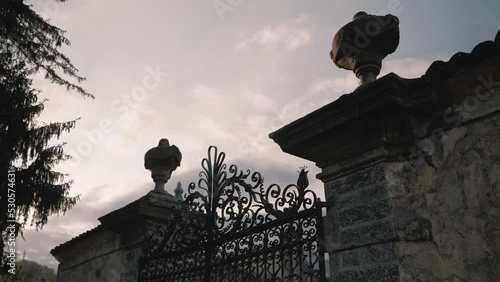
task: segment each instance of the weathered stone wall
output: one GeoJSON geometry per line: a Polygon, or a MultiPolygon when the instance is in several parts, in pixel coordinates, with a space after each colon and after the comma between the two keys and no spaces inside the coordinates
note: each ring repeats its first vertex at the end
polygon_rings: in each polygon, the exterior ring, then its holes
{"type": "Polygon", "coordinates": [[[93,230],[88,231],[53,249],[52,253],[59,261],[57,282],[128,282],[137,281],[139,259],[144,241],[144,235],[147,231],[156,230],[157,224],[169,224],[167,219],[173,205],[178,205],[177,201],[170,194],[151,192],[145,196],[123,207],[99,218],[102,224],[93,230]]]}
{"type": "Polygon", "coordinates": [[[71,247],[60,257],[61,261],[58,268],[57,282],[102,282],[137,281],[138,260],[140,255],[142,244],[142,234],[137,234],[137,230],[131,230],[132,235],[139,235],[125,240],[124,235],[105,229],[100,225],[91,235],[79,240],[78,243],[71,247]]]}
{"type": "Polygon", "coordinates": [[[325,232],[332,273],[331,281],[474,281],[489,282],[500,281],[500,70],[500,56],[473,68],[465,68],[440,85],[425,91],[455,103],[411,124],[415,137],[391,152],[406,152],[376,161],[373,156],[385,154],[383,146],[322,167],[323,171],[319,176],[325,183],[326,200],[334,203],[325,220],[325,232]]]}
{"type": "MultiPolygon", "coordinates": [[[[446,140],[439,145],[443,148],[434,152],[428,163],[415,160],[411,162],[387,164],[387,176],[390,180],[389,193],[392,201],[394,217],[398,222],[396,226],[407,232],[426,233],[415,240],[402,240],[397,243],[397,248],[401,261],[401,278],[405,281],[499,281],[500,276],[500,114],[457,128],[443,132],[446,140]]],[[[438,141],[426,139],[422,141],[438,141]]]]}
{"type": "MultiPolygon", "coordinates": [[[[455,106],[461,125],[419,140],[416,143],[421,152],[422,157],[405,162],[387,164],[386,173],[388,180],[391,184],[388,188],[393,207],[394,217],[398,222],[397,227],[420,232],[425,228],[431,237],[425,240],[410,241],[402,240],[397,243],[397,248],[401,261],[401,278],[405,281],[500,281],[500,117],[500,92],[492,92],[487,100],[479,101],[474,108],[467,109],[459,105],[455,106]]],[[[496,78],[500,83],[500,77],[496,72],[496,78]]]]}
{"type": "Polygon", "coordinates": [[[418,140],[416,149],[429,148],[422,145],[431,143],[440,148],[432,151],[421,151],[427,158],[416,158],[410,161],[380,163],[325,183],[326,198],[334,203],[325,222],[325,240],[329,242],[330,262],[335,281],[500,281],[500,113],[444,132],[438,135],[418,140]]]}
{"type": "Polygon", "coordinates": [[[332,274],[331,281],[398,281],[398,258],[396,254],[395,235],[389,197],[384,171],[384,164],[378,164],[325,182],[325,194],[327,201],[333,202],[333,207],[329,209],[325,222],[325,241],[328,242],[327,249],[330,255],[330,265],[332,274]]]}
{"type": "Polygon", "coordinates": [[[81,240],[78,245],[72,248],[71,252],[67,253],[58,268],[58,272],[57,281],[83,281],[87,282],[100,281],[122,281],[119,267],[122,263],[122,251],[120,247],[120,239],[119,235],[113,232],[99,228],[89,236],[81,240]]]}
{"type": "Polygon", "coordinates": [[[442,125],[436,128],[430,123],[425,130],[432,135],[415,140],[414,155],[408,161],[388,163],[386,167],[386,180],[389,184],[388,189],[394,216],[396,232],[402,233],[396,246],[400,259],[401,281],[500,281],[500,70],[500,56],[477,67],[461,71],[449,79],[441,88],[450,90],[440,94],[466,98],[456,103],[441,114],[442,125]],[[408,233],[415,234],[417,238],[412,238],[408,233]],[[443,131],[442,127],[450,127],[443,131]]]}

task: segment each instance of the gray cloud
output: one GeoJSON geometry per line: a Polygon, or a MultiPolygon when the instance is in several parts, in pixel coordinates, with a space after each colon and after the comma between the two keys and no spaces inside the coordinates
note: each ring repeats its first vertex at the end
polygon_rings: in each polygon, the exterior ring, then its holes
{"type": "MultiPolygon", "coordinates": [[[[181,181],[186,192],[188,183],[197,180],[201,162],[209,145],[216,145],[227,154],[227,162],[262,172],[266,183],[288,184],[296,182],[298,166],[306,165],[310,168],[311,187],[321,193],[321,184],[314,177],[319,171],[314,164],[283,153],[277,145],[267,137],[269,133],[355,89],[357,81],[353,73],[336,69],[328,56],[331,40],[335,32],[361,9],[377,11],[387,9],[387,1],[346,3],[340,7],[336,2],[274,1],[270,2],[244,1],[221,20],[210,1],[197,3],[162,1],[110,1],[86,0],[57,4],[46,9],[52,23],[66,30],[73,46],[63,49],[87,79],[84,86],[97,96],[97,100],[85,100],[39,78],[35,82],[49,99],[41,121],[61,121],[82,117],[75,129],[58,140],[67,142],[68,153],[75,155],[74,166],[60,166],[75,182],[71,195],[83,194],[81,202],[64,216],[52,217],[41,232],[26,230],[26,242],[20,242],[19,250],[26,249],[27,256],[40,262],[55,265],[48,252],[54,247],[97,225],[97,218],[135,200],[152,189],[153,183],[143,165],[143,154],[165,136],[183,152],[182,165],[176,170],[166,188],[172,193],[177,182],[181,181]],[[156,87],[148,89],[141,99],[129,100],[135,88],[144,86],[147,66],[169,73],[156,87]],[[101,126],[103,120],[111,120],[114,128],[104,133],[101,126]]],[[[451,54],[457,51],[465,51],[482,40],[491,40],[498,28],[491,19],[486,24],[474,22],[464,12],[452,7],[468,7],[476,16],[491,9],[486,4],[446,1],[434,9],[427,3],[402,1],[401,24],[402,34],[400,48],[385,60],[382,73],[394,72],[403,77],[419,77],[433,60],[443,59],[433,54],[451,54]],[[477,31],[465,35],[461,27],[477,31]],[[428,9],[439,16],[427,17],[428,9]]],[[[43,9],[43,3],[56,3],[51,0],[32,1],[35,9],[43,9]]]]}
{"type": "Polygon", "coordinates": [[[243,35],[239,35],[242,37],[240,41],[236,43],[235,47],[237,50],[246,49],[252,45],[256,45],[268,50],[272,50],[279,48],[290,51],[312,44],[312,37],[310,23],[306,15],[300,15],[300,16],[281,21],[280,23],[275,26],[268,26],[256,32],[247,39],[243,35]]]}

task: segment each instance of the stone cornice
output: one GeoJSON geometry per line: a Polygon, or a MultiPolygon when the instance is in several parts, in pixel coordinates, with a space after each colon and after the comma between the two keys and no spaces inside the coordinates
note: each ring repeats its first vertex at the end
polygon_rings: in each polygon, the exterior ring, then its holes
{"type": "Polygon", "coordinates": [[[55,257],[58,258],[60,254],[92,235],[103,230],[107,230],[115,232],[119,234],[125,232],[133,226],[144,229],[148,220],[156,222],[166,222],[168,219],[168,210],[172,209],[172,207],[180,204],[170,194],[151,191],[146,195],[134,201],[123,207],[113,211],[97,219],[102,223],[100,225],[79,235],[64,243],[57,246],[51,250],[51,254],[55,257]]]}
{"type": "Polygon", "coordinates": [[[130,228],[131,225],[144,225],[145,220],[150,220],[162,222],[168,220],[168,210],[172,209],[172,207],[179,204],[170,194],[151,191],[146,195],[131,203],[119,209],[113,211],[99,218],[98,219],[104,227],[113,231],[120,233],[130,228]]]}
{"type": "MultiPolygon", "coordinates": [[[[409,144],[422,137],[430,135],[436,130],[446,130],[467,122],[489,112],[498,110],[497,106],[482,103],[484,96],[498,95],[500,76],[498,66],[500,62],[500,49],[478,57],[475,63],[466,67],[457,67],[453,75],[448,74],[444,80],[430,79],[428,74],[416,79],[404,79],[391,73],[371,83],[360,86],[354,92],[342,96],[337,100],[285,126],[269,135],[285,152],[314,162],[320,167],[344,165],[338,169],[347,170],[346,162],[358,167],[363,165],[356,160],[372,163],[404,157],[408,152],[409,144]],[[472,100],[479,108],[489,107],[489,110],[472,111],[468,109],[472,100]]],[[[478,50],[492,47],[490,43],[483,45],[479,44],[478,50]]]]}
{"type": "Polygon", "coordinates": [[[412,133],[406,129],[409,120],[403,121],[400,117],[412,115],[418,116],[430,111],[434,105],[432,96],[409,90],[422,82],[416,79],[403,79],[395,74],[391,73],[374,82],[359,87],[353,93],[342,96],[337,100],[301,118],[270,134],[270,138],[280,145],[283,151],[315,162],[320,166],[326,162],[344,159],[350,155],[365,152],[384,144],[390,144],[407,139],[412,133]],[[320,142],[320,140],[330,140],[330,142],[320,142]],[[342,151],[335,150],[343,147],[342,151]]]}

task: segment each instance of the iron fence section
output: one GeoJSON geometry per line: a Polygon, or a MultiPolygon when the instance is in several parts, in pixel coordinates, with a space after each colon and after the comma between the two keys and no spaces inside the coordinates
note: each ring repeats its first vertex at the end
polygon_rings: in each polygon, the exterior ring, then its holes
{"type": "Polygon", "coordinates": [[[283,188],[275,183],[264,189],[263,179],[260,173],[240,170],[233,164],[228,169],[224,163],[225,153],[219,152],[216,147],[211,146],[208,151],[208,157],[202,160],[202,170],[197,185],[191,182],[186,199],[172,210],[169,222],[158,227],[156,231],[146,235],[146,239],[139,265],[139,282],[188,281],[223,282],[320,281],[326,281],[322,230],[322,209],[324,205],[308,187],[307,171],[302,167],[296,184],[290,184],[283,188]]]}

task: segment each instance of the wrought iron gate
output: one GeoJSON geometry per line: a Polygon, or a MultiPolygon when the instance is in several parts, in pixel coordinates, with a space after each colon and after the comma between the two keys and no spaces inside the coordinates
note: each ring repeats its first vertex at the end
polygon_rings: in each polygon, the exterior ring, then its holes
{"type": "Polygon", "coordinates": [[[233,282],[246,281],[325,281],[324,251],[322,244],[322,210],[323,204],[312,190],[307,190],[308,182],[306,169],[302,167],[296,184],[290,184],[283,188],[275,183],[264,189],[263,178],[259,172],[242,171],[232,164],[228,170],[224,162],[225,154],[212,145],[208,150],[208,158],[202,159],[202,169],[198,183],[193,182],[189,185],[187,198],[173,210],[170,223],[158,227],[157,231],[147,236],[139,266],[139,281],[149,282],[172,281],[229,281],[233,282]]]}

